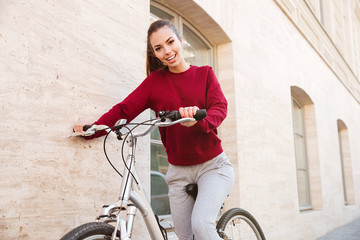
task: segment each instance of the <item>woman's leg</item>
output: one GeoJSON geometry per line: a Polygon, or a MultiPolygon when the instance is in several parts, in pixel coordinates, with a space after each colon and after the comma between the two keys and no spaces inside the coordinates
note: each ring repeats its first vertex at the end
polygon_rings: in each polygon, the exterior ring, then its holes
{"type": "Polygon", "coordinates": [[[216,228],[216,219],[220,209],[226,198],[230,192],[234,182],[234,172],[231,164],[224,153],[214,159],[204,164],[203,168],[198,173],[198,178],[197,182],[198,186],[198,195],[192,213],[192,229],[195,236],[195,240],[220,240],[216,228]]]}
{"type": "Polygon", "coordinates": [[[176,234],[179,240],[193,240],[193,234],[191,226],[191,216],[194,204],[194,199],[185,192],[185,186],[190,183],[194,183],[195,180],[192,180],[191,172],[192,174],[191,166],[187,167],[170,165],[168,171],[166,175],[166,181],[169,187],[169,196],[170,206],[172,218],[174,225],[176,234]]]}

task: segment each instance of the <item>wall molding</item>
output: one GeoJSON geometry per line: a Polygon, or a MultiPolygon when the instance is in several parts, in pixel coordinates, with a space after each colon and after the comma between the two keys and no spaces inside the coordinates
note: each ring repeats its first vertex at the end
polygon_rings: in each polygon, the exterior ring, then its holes
{"type": "Polygon", "coordinates": [[[274,0],[274,1],[286,15],[295,26],[314,49],[333,72],[344,86],[360,105],[360,82],[350,67],[345,60],[340,52],[322,26],[307,5],[305,1],[287,0],[274,0]]]}

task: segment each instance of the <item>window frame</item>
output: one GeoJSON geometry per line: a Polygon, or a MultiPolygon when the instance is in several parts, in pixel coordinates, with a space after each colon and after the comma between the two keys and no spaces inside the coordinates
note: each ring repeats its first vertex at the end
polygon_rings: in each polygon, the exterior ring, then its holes
{"type": "Polygon", "coordinates": [[[344,138],[342,131],[345,131],[341,129],[340,128],[338,124],[338,132],[339,150],[341,166],[342,182],[343,189],[344,203],[346,205],[348,205],[347,191],[346,184],[345,174],[344,151],[343,146],[344,142],[343,141],[343,136],[344,138]]]}
{"type": "Polygon", "coordinates": [[[346,124],[339,118],[337,121],[338,138],[339,150],[339,155],[341,167],[342,182],[344,199],[344,205],[346,206],[355,204],[354,182],[352,166],[351,154],[349,136],[349,131],[346,124]]]}
{"type": "Polygon", "coordinates": [[[305,128],[306,128],[304,117],[305,119],[304,108],[304,104],[293,95],[292,96],[292,104],[293,126],[294,143],[295,157],[296,169],[297,181],[298,193],[299,205],[300,211],[311,210],[312,208],[311,197],[309,172],[308,163],[308,156],[306,140],[306,132],[305,128]],[[303,152],[304,159],[300,159],[302,160],[305,167],[300,169],[298,166],[299,165],[296,152],[299,151],[299,150],[296,146],[296,141],[295,139],[296,135],[299,135],[295,129],[296,124],[295,121],[294,103],[299,107],[301,114],[301,120],[300,118],[302,129],[302,145],[303,149],[301,149],[303,152]],[[306,173],[306,183],[304,183],[305,187],[306,187],[305,192],[306,190],[306,204],[301,206],[300,201],[300,196],[301,198],[300,192],[299,175],[299,171],[305,171],[306,173]]]}

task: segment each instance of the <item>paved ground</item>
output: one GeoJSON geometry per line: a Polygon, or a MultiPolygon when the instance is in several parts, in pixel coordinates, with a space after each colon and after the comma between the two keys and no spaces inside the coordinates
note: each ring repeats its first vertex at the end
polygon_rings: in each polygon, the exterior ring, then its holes
{"type": "Polygon", "coordinates": [[[350,223],[331,232],[323,237],[322,237],[316,240],[360,240],[360,218],[358,218],[358,219],[350,223]]]}

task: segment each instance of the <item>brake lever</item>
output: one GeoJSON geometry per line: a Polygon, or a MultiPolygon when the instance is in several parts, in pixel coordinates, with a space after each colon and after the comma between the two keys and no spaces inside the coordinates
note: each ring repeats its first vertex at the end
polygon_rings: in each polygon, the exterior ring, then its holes
{"type": "Polygon", "coordinates": [[[81,132],[76,132],[69,135],[68,134],[68,138],[80,136],[85,137],[93,135],[97,132],[100,131],[108,129],[109,127],[105,125],[93,125],[85,131],[81,132]]]}
{"type": "Polygon", "coordinates": [[[125,119],[121,119],[119,120],[115,123],[115,128],[114,132],[116,135],[118,140],[123,140],[122,136],[125,135],[121,133],[121,130],[123,126],[127,123],[127,120],[125,119]]]}
{"type": "Polygon", "coordinates": [[[94,132],[89,133],[85,132],[76,132],[74,133],[73,133],[69,135],[68,134],[68,138],[81,136],[83,137],[90,136],[96,133],[94,132]]]}

